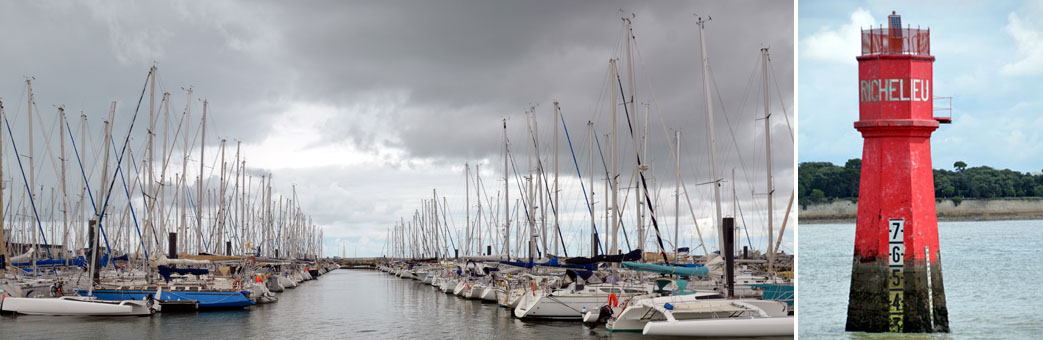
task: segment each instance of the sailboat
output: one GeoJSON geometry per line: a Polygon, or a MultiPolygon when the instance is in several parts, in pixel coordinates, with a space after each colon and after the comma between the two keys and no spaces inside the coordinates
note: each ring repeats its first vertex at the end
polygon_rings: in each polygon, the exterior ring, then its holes
{"type": "MultiPolygon", "coordinates": [[[[3,296],[0,302],[0,312],[34,315],[69,316],[148,316],[154,314],[159,306],[155,302],[155,296],[161,296],[162,292],[158,290],[154,294],[150,292],[137,299],[104,300],[100,299],[89,292],[86,296],[71,296],[32,298],[13,297],[3,296]]],[[[92,233],[92,260],[89,265],[88,277],[93,277],[97,269],[95,263],[97,247],[97,233],[92,233]]],[[[96,224],[91,221],[90,228],[97,228],[96,224]]]]}
{"type": "MultiPolygon", "coordinates": [[[[668,296],[654,297],[638,297],[624,302],[624,307],[613,310],[609,309],[606,314],[611,315],[605,328],[614,331],[641,331],[646,335],[661,335],[695,337],[732,337],[793,336],[794,317],[789,315],[791,308],[785,301],[754,299],[724,299],[716,297],[674,293],[668,296]]],[[[710,268],[718,268],[722,257],[716,257],[708,263],[706,267],[692,268],[624,262],[623,266],[629,269],[676,275],[706,275],[710,268]]],[[[714,182],[718,182],[716,144],[714,133],[709,77],[704,77],[710,132],[714,173],[714,182]]],[[[709,74],[704,31],[705,21],[700,18],[698,22],[703,53],[704,74],[709,74]]],[[[720,198],[719,187],[715,184],[716,210],[720,222],[720,198]]],[[[728,272],[728,284],[732,285],[730,262],[724,265],[728,272]]],[[[595,319],[591,312],[584,320],[592,323],[595,319]]],[[[769,192],[773,191],[769,164],[769,192]]],[[[767,50],[762,48],[762,55],[766,64],[767,50]]],[[[722,226],[722,237],[731,230],[722,226]]],[[[735,287],[729,287],[729,294],[734,294],[735,287]]],[[[676,280],[679,287],[686,281],[676,280]]],[[[732,252],[726,247],[722,251],[732,252]]],[[[721,245],[729,244],[722,240],[721,245]]],[[[769,163],[771,158],[769,145],[769,163]]]]}
{"type": "MultiPolygon", "coordinates": [[[[153,295],[148,295],[145,299],[116,301],[103,301],[91,296],[68,296],[52,298],[31,298],[9,297],[5,295],[0,298],[0,312],[4,312],[35,315],[74,316],[147,316],[155,313],[153,295]]],[[[97,241],[98,233],[93,231],[98,225],[92,220],[89,224],[91,231],[92,258],[89,267],[89,277],[94,277],[97,270],[95,263],[97,258],[97,241]]],[[[10,125],[1,110],[0,114],[10,134],[10,125]]],[[[21,169],[21,162],[19,157],[19,166],[21,169]]]]}
{"type": "Polygon", "coordinates": [[[647,322],[641,332],[645,335],[658,335],[700,337],[749,337],[772,336],[793,336],[794,316],[786,316],[786,306],[775,301],[755,300],[712,300],[710,301],[694,301],[672,304],[653,305],[656,312],[660,313],[665,320],[647,322]],[[684,320],[677,320],[683,314],[703,317],[684,320]]]}

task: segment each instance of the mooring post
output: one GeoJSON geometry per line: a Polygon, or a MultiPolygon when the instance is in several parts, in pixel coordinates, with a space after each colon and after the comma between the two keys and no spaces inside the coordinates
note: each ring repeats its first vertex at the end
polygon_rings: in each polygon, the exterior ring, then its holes
{"type": "Polygon", "coordinates": [[[728,298],[734,297],[734,217],[726,217],[722,219],[722,232],[723,244],[721,248],[721,253],[725,260],[725,269],[727,293],[728,298]]]}
{"type": "Polygon", "coordinates": [[[861,31],[862,55],[858,56],[860,101],[858,121],[853,125],[864,137],[854,251],[846,330],[872,332],[949,332],[949,327],[942,278],[930,143],[930,136],[940,123],[950,123],[950,119],[941,119],[933,117],[933,64],[935,57],[930,55],[929,29],[902,28],[900,15],[891,14],[888,27],[861,31]]]}
{"type": "Polygon", "coordinates": [[[90,253],[87,254],[86,260],[92,262],[91,264],[94,269],[92,276],[92,281],[95,285],[100,282],[100,270],[99,265],[102,258],[94,253],[98,251],[99,235],[97,228],[98,225],[96,220],[90,219],[88,222],[88,248],[90,253]]]}
{"type": "Polygon", "coordinates": [[[173,259],[178,259],[177,246],[177,232],[170,232],[168,238],[168,258],[173,259]]]}

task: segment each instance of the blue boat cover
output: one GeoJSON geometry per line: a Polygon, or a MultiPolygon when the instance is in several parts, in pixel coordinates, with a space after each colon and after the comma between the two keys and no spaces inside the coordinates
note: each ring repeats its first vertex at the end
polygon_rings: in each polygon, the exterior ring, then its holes
{"type": "Polygon", "coordinates": [[[168,266],[163,265],[159,265],[157,268],[161,276],[163,276],[166,282],[170,282],[170,275],[173,273],[184,275],[186,274],[197,275],[204,275],[210,272],[206,269],[180,268],[172,268],[168,266]]]}
{"type": "Polygon", "coordinates": [[[499,261],[500,263],[515,266],[527,268],[532,268],[536,266],[546,266],[551,267],[570,268],[577,269],[592,270],[596,269],[596,265],[592,264],[578,265],[565,265],[559,264],[558,257],[553,257],[546,262],[542,263],[533,262],[511,261],[499,261]]]}
{"type": "MultiPolygon", "coordinates": [[[[61,266],[65,266],[73,263],[67,260],[59,259],[53,259],[49,260],[40,260],[36,261],[36,265],[39,267],[61,266]]],[[[22,262],[12,263],[13,266],[20,267],[30,267],[33,265],[31,261],[29,262],[22,262]]]]}
{"type": "Polygon", "coordinates": [[[794,293],[792,284],[748,284],[748,286],[762,288],[763,290],[762,298],[765,300],[772,300],[783,301],[792,306],[794,302],[794,293]]]}
{"type": "Polygon", "coordinates": [[[691,267],[667,265],[661,265],[631,262],[623,262],[622,264],[623,268],[639,271],[685,276],[706,276],[709,272],[705,266],[701,267],[691,267]]]}

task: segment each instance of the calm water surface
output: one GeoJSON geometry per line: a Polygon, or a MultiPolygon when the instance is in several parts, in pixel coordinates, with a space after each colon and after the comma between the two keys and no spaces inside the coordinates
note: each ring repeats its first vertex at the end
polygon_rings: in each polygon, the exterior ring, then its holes
{"type": "Polygon", "coordinates": [[[273,304],[255,306],[245,310],[182,314],[157,314],[151,317],[78,317],[0,316],[0,339],[39,339],[62,338],[93,339],[250,339],[355,338],[482,339],[589,339],[602,338],[625,339],[648,339],[636,333],[607,333],[603,327],[591,330],[577,322],[525,322],[511,317],[510,311],[492,304],[458,298],[413,280],[406,280],[372,270],[336,270],[278,295],[280,300],[273,304]]]}
{"type": "Polygon", "coordinates": [[[986,339],[1043,339],[1043,284],[1040,279],[1043,275],[1043,221],[976,221],[972,222],[939,222],[939,231],[946,298],[952,334],[926,335],[848,333],[844,331],[847,310],[855,228],[854,224],[799,225],[798,280],[799,338],[856,339],[924,338],[957,339],[979,338],[986,339]]]}

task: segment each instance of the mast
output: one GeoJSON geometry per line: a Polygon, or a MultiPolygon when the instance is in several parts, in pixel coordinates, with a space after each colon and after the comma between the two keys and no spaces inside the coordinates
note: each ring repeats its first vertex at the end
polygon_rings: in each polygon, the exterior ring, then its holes
{"type": "MultiPolygon", "coordinates": [[[[638,188],[639,192],[639,199],[638,212],[640,227],[639,229],[640,233],[639,241],[641,245],[637,248],[643,249],[647,242],[646,241],[648,234],[647,226],[645,223],[645,213],[646,209],[644,199],[648,199],[648,192],[647,185],[644,179],[644,173],[648,168],[648,164],[638,164],[638,173],[641,184],[638,188]]],[[[641,139],[641,146],[640,159],[647,161],[647,151],[648,121],[649,105],[645,102],[645,113],[644,130],[641,139]]],[[[649,204],[648,210],[652,210],[651,203],[647,203],[649,204]]],[[[664,253],[667,249],[661,249],[664,253]]],[[[658,236],[658,229],[656,231],[658,236]]],[[[642,256],[642,261],[644,260],[642,256]]]]}
{"type": "Polygon", "coordinates": [[[475,184],[477,203],[477,223],[474,229],[477,235],[477,254],[482,256],[482,224],[483,212],[481,202],[481,195],[480,164],[476,164],[475,177],[475,184]]]}
{"type": "MultiPolygon", "coordinates": [[[[187,213],[186,206],[188,198],[188,194],[187,190],[188,186],[187,179],[187,164],[189,160],[189,134],[186,132],[183,137],[184,146],[183,151],[183,166],[181,182],[184,187],[179,191],[180,201],[180,220],[178,234],[180,239],[184,240],[187,236],[186,232],[187,228],[187,213]]],[[[192,89],[191,86],[188,90],[184,120],[186,126],[189,121],[191,111],[192,89]]]]}
{"type": "MultiPolygon", "coordinates": [[[[239,227],[241,231],[239,234],[239,243],[240,251],[245,253],[245,246],[246,220],[245,209],[246,189],[246,183],[245,160],[241,160],[239,165],[238,163],[239,170],[237,174],[237,181],[236,185],[239,189],[240,198],[239,201],[239,227]]],[[[237,158],[240,156],[241,141],[237,141],[237,158]]]]}
{"type": "Polygon", "coordinates": [[[465,242],[465,254],[469,255],[472,249],[471,244],[471,234],[470,205],[469,192],[470,194],[470,170],[469,163],[465,162],[465,220],[465,224],[466,234],[467,238],[465,242]]]}
{"type": "MultiPolygon", "coordinates": [[[[68,213],[69,206],[68,201],[66,177],[66,164],[65,141],[64,134],[61,134],[60,139],[60,170],[61,174],[60,180],[62,200],[62,213],[63,233],[62,244],[64,248],[62,256],[65,256],[64,252],[69,250],[68,239],[69,228],[68,213]]],[[[60,119],[59,124],[59,132],[65,124],[66,118],[65,112],[63,107],[59,107],[59,113],[60,119]]],[[[3,216],[1,210],[0,212],[0,216],[3,216]]],[[[2,205],[2,201],[0,201],[0,205],[2,205]]],[[[4,241],[0,238],[0,242],[4,241]]]]}
{"type": "MultiPolygon", "coordinates": [[[[164,92],[161,102],[164,111],[163,116],[163,132],[164,136],[162,148],[161,168],[160,178],[155,195],[157,195],[159,200],[159,204],[157,208],[159,216],[159,223],[160,231],[159,235],[167,235],[168,230],[167,221],[167,214],[163,212],[166,210],[165,186],[166,178],[168,147],[168,138],[169,104],[170,92],[164,92]]],[[[163,248],[164,243],[157,239],[157,246],[163,248]]]]}
{"type": "MultiPolygon", "coordinates": [[[[540,213],[540,247],[545,255],[548,251],[547,244],[547,233],[546,216],[547,212],[545,199],[549,193],[544,193],[545,181],[544,170],[539,145],[538,120],[535,110],[533,110],[532,117],[534,140],[534,144],[536,159],[536,196],[538,198],[540,213]]],[[[534,214],[533,219],[537,217],[534,214]]],[[[537,208],[534,205],[534,210],[537,208]]]]}
{"type": "Polygon", "coordinates": [[[432,208],[432,229],[434,232],[434,245],[433,249],[435,258],[438,259],[442,248],[442,244],[445,240],[441,237],[441,230],[438,218],[437,191],[436,189],[432,189],[433,193],[432,208]]]}
{"type": "Polygon", "coordinates": [[[595,191],[594,180],[594,153],[595,137],[592,121],[588,121],[587,125],[588,129],[589,149],[589,158],[590,158],[588,175],[590,188],[590,198],[589,202],[590,206],[591,226],[591,257],[597,256],[598,243],[596,236],[596,220],[594,195],[595,191]]]}
{"type": "MultiPolygon", "coordinates": [[[[85,206],[86,204],[86,200],[88,195],[87,191],[87,179],[85,176],[81,182],[80,206],[81,208],[78,219],[82,219],[86,214],[85,206]]],[[[80,155],[86,155],[85,149],[86,141],[86,131],[87,117],[81,110],[81,134],[80,155]]],[[[77,244],[79,245],[78,241],[83,239],[81,238],[77,238],[77,244]]],[[[81,248],[78,245],[77,248],[81,248]]]]}
{"type": "MultiPolygon", "coordinates": [[[[604,205],[604,216],[603,229],[605,233],[601,235],[606,235],[610,233],[610,217],[615,214],[611,214],[611,209],[613,206],[606,201],[604,205]]],[[[604,179],[604,191],[606,198],[606,200],[611,197],[610,180],[610,176],[606,171],[606,176],[604,179]]],[[[603,134],[607,141],[610,135],[611,134],[603,134]]],[[[609,246],[608,241],[610,240],[606,240],[606,247],[609,246]]],[[[602,159],[604,164],[604,159],[602,154],[602,159]]],[[[609,235],[604,237],[610,237],[609,235]]]]}
{"type": "Polygon", "coordinates": [[[724,237],[722,232],[720,232],[722,215],[721,208],[720,187],[718,166],[717,143],[715,135],[715,127],[712,102],[709,73],[709,64],[705,41],[704,28],[706,22],[700,17],[697,22],[700,29],[700,41],[702,56],[704,87],[704,93],[708,118],[709,132],[711,143],[712,172],[716,214],[714,223],[719,233],[719,245],[723,254],[724,237]]]}
{"type": "Polygon", "coordinates": [[[676,178],[675,183],[675,231],[674,236],[675,250],[674,248],[675,261],[678,261],[679,245],[680,241],[679,236],[679,215],[680,207],[679,203],[681,182],[680,171],[680,132],[678,129],[675,133],[676,154],[675,152],[675,174],[676,178]]]}
{"type": "Polygon", "coordinates": [[[202,248],[201,240],[202,238],[202,217],[203,195],[203,184],[205,144],[205,135],[206,120],[208,105],[208,100],[203,100],[203,111],[201,121],[201,128],[200,161],[200,171],[198,176],[196,209],[197,211],[196,215],[197,231],[201,236],[196,238],[196,252],[198,253],[202,248]]]}
{"type": "Polygon", "coordinates": [[[273,217],[272,205],[273,201],[271,195],[271,187],[272,175],[270,172],[267,176],[265,211],[265,240],[269,247],[263,249],[268,251],[268,253],[272,253],[271,249],[274,248],[271,241],[273,230],[273,217]]]}
{"type": "MultiPolygon", "coordinates": [[[[636,114],[635,85],[632,58],[631,42],[633,38],[631,19],[623,17],[623,20],[625,25],[627,66],[628,70],[628,82],[629,102],[624,104],[630,106],[629,112],[636,114]]],[[[637,212],[636,216],[637,220],[638,244],[636,248],[643,249],[646,236],[644,221],[644,200],[646,193],[643,192],[640,185],[638,184],[635,197],[637,212]]],[[[638,149],[639,145],[634,144],[639,159],[642,154],[638,149]]],[[[637,172],[641,172],[642,164],[635,164],[637,172]]]]}
{"type": "MultiPolygon", "coordinates": [[[[611,219],[611,245],[609,255],[614,255],[617,253],[618,245],[619,214],[618,203],[618,183],[617,144],[617,115],[616,110],[618,93],[617,87],[609,85],[612,89],[611,98],[611,120],[612,122],[610,142],[611,146],[611,163],[612,171],[608,179],[610,183],[612,192],[611,219]]],[[[616,63],[615,59],[610,59],[610,81],[618,78],[617,77],[616,63]]]]}
{"type": "Polygon", "coordinates": [[[559,216],[558,209],[560,209],[559,202],[559,171],[558,128],[560,120],[560,109],[559,104],[556,100],[554,103],[554,174],[554,196],[552,205],[554,208],[554,221],[553,225],[554,235],[554,253],[559,254],[559,235],[560,231],[559,222],[559,216]]]}
{"type": "Polygon", "coordinates": [[[149,201],[146,227],[144,236],[146,239],[145,243],[146,247],[152,244],[149,240],[151,234],[148,232],[150,227],[155,231],[156,201],[154,196],[157,192],[154,171],[154,139],[156,127],[155,114],[155,76],[156,66],[153,65],[150,69],[151,78],[150,81],[149,108],[149,123],[147,147],[148,154],[147,159],[147,169],[148,193],[154,197],[145,199],[149,201]]]}
{"type": "MultiPolygon", "coordinates": [[[[241,162],[240,168],[241,176],[240,203],[240,227],[242,231],[240,235],[240,246],[241,252],[246,253],[246,240],[247,227],[246,208],[247,210],[246,201],[246,191],[249,187],[247,185],[246,176],[247,176],[245,164],[246,163],[245,158],[241,162]]],[[[241,141],[238,142],[241,146],[241,141]]],[[[239,147],[237,144],[237,150],[239,147]]]]}
{"type": "Polygon", "coordinates": [[[225,218],[225,195],[227,190],[225,180],[225,178],[227,163],[225,159],[226,147],[226,139],[222,138],[220,143],[221,153],[221,168],[219,188],[218,199],[219,203],[218,210],[218,219],[216,224],[217,228],[217,241],[215,247],[218,254],[224,253],[227,254],[227,248],[224,252],[221,247],[224,247],[224,234],[225,230],[224,226],[225,218]]]}
{"type": "MultiPolygon", "coordinates": [[[[2,158],[3,142],[2,133],[0,133],[0,216],[4,216],[3,187],[3,168],[2,164],[3,156],[2,158]]],[[[4,256],[5,259],[10,258],[7,249],[7,244],[4,233],[5,223],[4,219],[0,217],[0,255],[4,256]]],[[[0,120],[4,120],[3,114],[4,114],[2,98],[0,100],[0,120]]],[[[4,274],[6,270],[6,266],[0,266],[0,275],[4,274]]]]}
{"type": "Polygon", "coordinates": [[[761,48],[762,64],[763,97],[764,105],[765,140],[766,150],[767,180],[767,207],[768,217],[767,221],[768,231],[768,253],[773,259],[775,251],[772,246],[773,234],[773,197],[774,191],[772,167],[770,123],[767,67],[768,53],[768,48],[761,48]]]}
{"type": "Polygon", "coordinates": [[[507,260],[510,260],[510,239],[509,190],[509,169],[508,165],[509,149],[507,134],[506,119],[503,119],[504,139],[504,182],[505,180],[504,189],[505,196],[504,205],[505,229],[504,250],[507,260]]]}
{"type": "MultiPolygon", "coordinates": [[[[28,91],[27,103],[28,115],[28,125],[29,147],[28,157],[30,171],[29,176],[29,198],[31,202],[34,199],[35,187],[35,178],[34,161],[33,157],[34,153],[33,142],[33,105],[34,99],[31,84],[31,79],[26,80],[28,91]]],[[[37,229],[33,227],[32,242],[34,250],[31,255],[34,276],[38,274],[36,261],[38,257],[36,255],[38,251],[35,249],[38,243],[37,240],[37,229]]]]}
{"type": "MultiPolygon", "coordinates": [[[[100,221],[102,209],[98,209],[95,214],[93,219],[88,224],[91,230],[88,234],[92,236],[90,240],[91,252],[91,257],[89,267],[89,276],[91,280],[89,287],[88,296],[92,296],[94,286],[97,282],[94,280],[97,270],[96,266],[100,229],[100,221]]],[[[102,199],[106,196],[106,181],[109,166],[110,152],[103,152],[104,156],[104,160],[98,188],[99,192],[98,197],[102,199]]],[[[113,101],[110,107],[109,119],[104,122],[105,130],[105,137],[103,141],[103,145],[111,145],[111,130],[117,101],[113,101]]]]}
{"type": "MultiPolygon", "coordinates": [[[[529,261],[532,262],[535,254],[536,241],[535,238],[535,206],[534,181],[533,152],[535,147],[532,142],[534,140],[531,138],[527,143],[529,174],[527,178],[528,196],[528,207],[527,222],[529,228],[528,232],[529,236],[528,249],[529,261]]],[[[531,122],[534,115],[534,110],[527,113],[527,120],[529,123],[529,131],[530,137],[534,135],[531,122]]]]}

